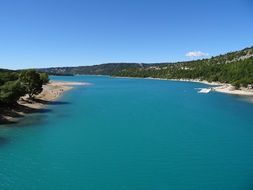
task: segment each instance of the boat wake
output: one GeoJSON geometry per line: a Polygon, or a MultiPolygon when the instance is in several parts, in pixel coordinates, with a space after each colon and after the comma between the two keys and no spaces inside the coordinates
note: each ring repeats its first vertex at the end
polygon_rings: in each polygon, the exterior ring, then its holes
{"type": "Polygon", "coordinates": [[[199,93],[205,93],[205,94],[210,92],[212,89],[210,88],[199,88],[198,94],[199,93]]]}

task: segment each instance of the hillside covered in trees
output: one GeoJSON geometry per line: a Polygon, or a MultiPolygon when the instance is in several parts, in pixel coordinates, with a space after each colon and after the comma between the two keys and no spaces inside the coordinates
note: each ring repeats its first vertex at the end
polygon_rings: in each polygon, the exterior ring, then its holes
{"type": "Polygon", "coordinates": [[[58,67],[54,68],[38,69],[38,71],[46,72],[47,73],[51,75],[78,75],[78,74],[82,75],[86,74],[87,75],[116,75],[120,72],[124,70],[130,69],[136,69],[144,67],[145,66],[143,65],[148,66],[147,64],[127,63],[106,63],[108,64],[104,64],[89,66],[69,67],[58,67]]]}
{"type": "Polygon", "coordinates": [[[90,66],[70,67],[53,68],[43,69],[39,70],[54,75],[70,75],[83,74],[102,75],[106,75],[126,77],[141,77],[145,78],[148,77],[170,79],[197,79],[211,81],[218,81],[224,83],[228,83],[232,84],[237,87],[244,86],[248,86],[249,84],[253,84],[253,47],[238,51],[232,52],[222,55],[217,56],[207,59],[189,61],[173,63],[158,63],[154,64],[134,63],[113,63],[90,66]]]}
{"type": "Polygon", "coordinates": [[[247,87],[249,84],[253,84],[253,48],[248,48],[241,51],[229,53],[224,55],[219,56],[208,59],[199,60],[186,62],[182,62],[170,64],[163,64],[153,65],[145,68],[141,68],[135,69],[131,68],[126,70],[123,70],[116,74],[116,76],[139,77],[148,77],[170,79],[193,79],[206,80],[210,82],[216,82],[229,83],[237,87],[237,88],[241,86],[247,87]]]}

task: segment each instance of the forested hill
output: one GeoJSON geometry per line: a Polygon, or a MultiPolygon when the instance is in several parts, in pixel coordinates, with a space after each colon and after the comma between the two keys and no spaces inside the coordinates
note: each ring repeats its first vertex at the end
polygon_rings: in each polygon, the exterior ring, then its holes
{"type": "Polygon", "coordinates": [[[39,71],[43,71],[53,75],[75,75],[79,74],[96,75],[117,75],[119,72],[127,70],[131,68],[132,69],[137,69],[149,66],[147,64],[129,63],[106,63],[108,64],[104,64],[89,66],[69,67],[59,67],[42,69],[38,69],[39,71]]]}
{"type": "Polygon", "coordinates": [[[149,77],[171,79],[196,79],[212,81],[217,81],[225,83],[231,83],[237,87],[242,86],[248,86],[248,84],[253,84],[253,47],[238,51],[232,52],[222,55],[217,56],[207,59],[173,63],[142,64],[134,63],[114,63],[91,66],[75,67],[70,67],[54,68],[44,69],[42,70],[50,74],[64,75],[67,74],[84,74],[107,75],[127,77],[149,77]]]}
{"type": "Polygon", "coordinates": [[[3,72],[1,73],[6,72],[11,72],[11,70],[3,69],[0,68],[0,72],[3,72]]]}
{"type": "Polygon", "coordinates": [[[224,83],[228,83],[232,84],[238,88],[241,86],[247,87],[249,84],[253,84],[253,47],[239,51],[233,52],[218,56],[207,59],[192,61],[175,63],[171,64],[162,64],[152,65],[146,68],[134,69],[131,68],[120,72],[116,76],[141,77],[151,77],[155,78],[176,79],[195,79],[206,80],[210,82],[214,82],[218,81],[224,83]]]}

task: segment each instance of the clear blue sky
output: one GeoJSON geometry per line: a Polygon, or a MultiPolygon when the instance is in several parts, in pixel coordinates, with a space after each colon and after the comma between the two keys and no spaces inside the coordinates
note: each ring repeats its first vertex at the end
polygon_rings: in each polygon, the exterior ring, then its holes
{"type": "Polygon", "coordinates": [[[0,68],[23,68],[88,65],[112,62],[155,62],[178,61],[199,58],[186,56],[189,51],[191,56],[204,54],[211,56],[234,50],[241,49],[253,45],[253,0],[247,0],[0,0],[0,68]]]}

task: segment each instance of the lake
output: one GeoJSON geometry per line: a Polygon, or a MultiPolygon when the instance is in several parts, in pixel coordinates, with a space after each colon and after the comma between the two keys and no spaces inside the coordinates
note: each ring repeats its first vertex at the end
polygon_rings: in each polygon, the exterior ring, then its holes
{"type": "Polygon", "coordinates": [[[213,92],[206,94],[199,94],[197,89],[207,85],[195,83],[157,80],[112,78],[104,76],[77,76],[73,77],[51,77],[55,80],[89,82],[90,86],[77,86],[72,90],[67,92],[55,103],[46,107],[46,112],[29,115],[18,124],[0,127],[0,190],[26,190],[35,189],[39,190],[74,189],[99,190],[139,190],[192,189],[251,190],[253,186],[253,104],[240,97],[213,92]]]}

